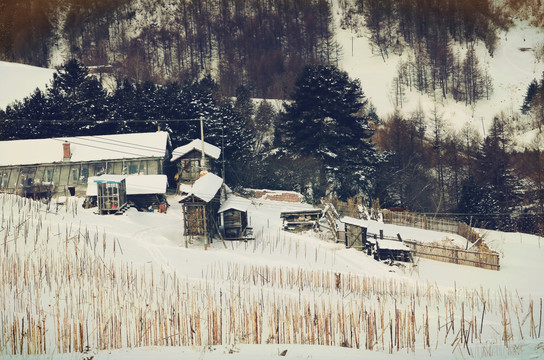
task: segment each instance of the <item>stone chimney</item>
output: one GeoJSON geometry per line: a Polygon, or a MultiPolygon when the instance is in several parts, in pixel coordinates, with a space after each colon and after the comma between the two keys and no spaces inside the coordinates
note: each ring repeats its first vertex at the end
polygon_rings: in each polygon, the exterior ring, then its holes
{"type": "Polygon", "coordinates": [[[66,141],[63,144],[63,160],[65,161],[69,161],[71,158],[71,154],[70,143],[66,141]]]}

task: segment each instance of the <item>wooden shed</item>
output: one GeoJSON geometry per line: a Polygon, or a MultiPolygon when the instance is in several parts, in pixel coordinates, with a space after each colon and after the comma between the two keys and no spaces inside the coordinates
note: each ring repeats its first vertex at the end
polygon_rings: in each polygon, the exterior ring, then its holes
{"type": "Polygon", "coordinates": [[[124,211],[128,206],[126,190],[126,177],[122,175],[104,175],[92,180],[96,185],[98,213],[102,215],[107,214],[115,214],[124,211]]]}
{"type": "Polygon", "coordinates": [[[227,200],[222,203],[219,212],[221,233],[224,240],[251,240],[255,239],[252,228],[249,226],[248,219],[248,209],[251,203],[249,200],[241,197],[234,196],[230,196],[227,200]]]}
{"type": "Polygon", "coordinates": [[[401,241],[385,239],[376,239],[376,251],[374,256],[378,260],[384,260],[388,259],[393,260],[407,262],[412,262],[412,257],[410,248],[401,241]]]}
{"type": "Polygon", "coordinates": [[[195,139],[189,143],[173,150],[172,155],[171,162],[177,164],[177,172],[175,176],[179,184],[191,184],[199,179],[201,170],[205,168],[213,171],[215,160],[219,159],[221,151],[218,147],[198,139],[195,139]],[[201,163],[203,158],[204,158],[206,164],[201,163]]]}
{"type": "Polygon", "coordinates": [[[215,220],[220,204],[220,190],[223,183],[221,178],[211,173],[207,173],[195,181],[189,194],[185,196],[179,201],[182,205],[184,220],[184,235],[188,237],[195,236],[204,236],[211,241],[216,232],[217,226],[215,220]]]}
{"type": "Polygon", "coordinates": [[[280,217],[283,221],[283,226],[285,230],[302,230],[315,228],[319,228],[319,220],[322,213],[322,209],[299,209],[297,210],[285,210],[280,213],[280,217]]]}
{"type": "Polygon", "coordinates": [[[344,238],[345,244],[347,248],[354,248],[362,251],[366,251],[369,255],[372,254],[374,246],[374,242],[367,239],[367,235],[368,221],[363,219],[359,219],[351,217],[345,216],[340,219],[340,221],[344,226],[344,238]]]}

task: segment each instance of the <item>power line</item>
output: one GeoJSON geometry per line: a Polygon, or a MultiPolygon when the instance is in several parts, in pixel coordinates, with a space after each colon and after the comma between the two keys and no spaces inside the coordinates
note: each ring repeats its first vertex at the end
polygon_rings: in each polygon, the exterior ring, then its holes
{"type": "MultiPolygon", "coordinates": [[[[99,146],[88,144],[83,144],[85,143],[71,141],[70,143],[77,145],[96,149],[100,150],[104,150],[121,154],[134,156],[139,158],[144,157],[150,157],[155,156],[152,154],[147,154],[125,151],[121,149],[117,149],[107,148],[99,146]]],[[[145,147],[140,145],[139,148],[135,147],[132,148],[138,149],[144,151],[146,150],[151,151],[157,151],[158,149],[146,146],[145,147]]],[[[57,138],[52,139],[61,142],[63,142],[67,139],[57,138]]],[[[137,143],[133,145],[138,145],[137,143]]]]}
{"type": "MultiPolygon", "coordinates": [[[[98,120],[86,119],[26,119],[22,118],[18,119],[8,118],[6,119],[1,119],[4,121],[21,121],[35,123],[40,123],[69,122],[77,124],[94,123],[101,124],[106,123],[129,122],[143,123],[152,122],[183,122],[200,121],[200,118],[180,118],[158,119],[102,119],[98,120]]],[[[205,119],[201,119],[205,122],[208,121],[205,119]]]]}
{"type": "Polygon", "coordinates": [[[453,217],[466,216],[482,217],[487,216],[511,216],[515,217],[524,216],[540,216],[544,215],[544,213],[520,213],[518,214],[510,212],[506,213],[436,213],[414,212],[409,212],[408,214],[422,215],[431,217],[440,216],[449,216],[453,217]]]}
{"type": "MultiPolygon", "coordinates": [[[[146,150],[151,151],[165,151],[166,149],[133,143],[120,140],[108,139],[102,135],[92,137],[92,142],[100,143],[114,146],[119,147],[123,147],[146,151],[146,150]]],[[[98,148],[105,150],[108,150],[118,152],[118,150],[107,148],[101,148],[96,146],[92,146],[98,148]]],[[[83,140],[86,137],[79,136],[74,137],[69,137],[69,138],[74,138],[83,140]]],[[[55,140],[61,141],[65,141],[67,138],[52,138],[55,140]]],[[[75,144],[86,146],[91,146],[84,144],[72,142],[75,144]]]]}

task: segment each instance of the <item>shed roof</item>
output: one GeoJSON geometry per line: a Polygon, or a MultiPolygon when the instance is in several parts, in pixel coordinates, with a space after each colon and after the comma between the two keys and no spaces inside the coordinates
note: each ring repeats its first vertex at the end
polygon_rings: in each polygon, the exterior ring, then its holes
{"type": "Polygon", "coordinates": [[[213,199],[221,187],[223,182],[222,178],[214,174],[210,173],[207,173],[195,181],[193,185],[189,194],[183,197],[180,201],[181,202],[193,196],[197,197],[206,203],[213,199]]]}
{"type": "Polygon", "coordinates": [[[133,175],[129,176],[121,175],[100,175],[102,176],[90,177],[88,178],[87,196],[97,196],[97,183],[104,182],[110,182],[117,183],[124,179],[126,183],[126,191],[127,195],[156,194],[162,194],[166,193],[167,185],[167,175],[133,175]]]}
{"type": "MultiPolygon", "coordinates": [[[[173,151],[172,155],[171,162],[175,162],[177,160],[181,157],[187,154],[193,150],[202,151],[202,141],[199,139],[194,139],[189,143],[185,145],[178,147],[173,151]]],[[[217,147],[204,141],[204,154],[212,158],[218,159],[222,151],[217,147]]]]}
{"type": "Polygon", "coordinates": [[[296,215],[300,214],[300,215],[304,214],[311,215],[321,215],[323,210],[319,209],[311,208],[307,208],[305,209],[283,209],[280,214],[280,217],[283,217],[292,215],[296,215]]]}
{"type": "Polygon", "coordinates": [[[88,184],[95,183],[119,183],[123,180],[126,179],[126,175],[118,175],[107,174],[103,175],[94,177],[90,177],[88,180],[88,184]]]}
{"type": "Polygon", "coordinates": [[[359,219],[347,216],[345,216],[341,218],[340,221],[345,224],[348,224],[364,228],[367,228],[368,226],[368,221],[363,219],[359,219]]]}
{"type": "Polygon", "coordinates": [[[392,240],[381,239],[377,239],[377,244],[379,248],[384,249],[400,251],[410,251],[410,248],[400,241],[392,240]]]}
{"type": "Polygon", "coordinates": [[[220,208],[218,212],[221,213],[225,211],[233,209],[233,210],[237,210],[243,212],[247,212],[248,209],[251,204],[251,201],[247,199],[241,197],[235,196],[229,196],[227,200],[222,203],[220,208]]]}
{"type": "Polygon", "coordinates": [[[58,163],[63,162],[63,143],[70,142],[71,162],[78,162],[123,159],[144,158],[153,157],[162,158],[166,156],[170,140],[167,132],[160,131],[158,132],[86,136],[52,138],[3,141],[0,142],[0,166],[43,164],[58,163]]]}

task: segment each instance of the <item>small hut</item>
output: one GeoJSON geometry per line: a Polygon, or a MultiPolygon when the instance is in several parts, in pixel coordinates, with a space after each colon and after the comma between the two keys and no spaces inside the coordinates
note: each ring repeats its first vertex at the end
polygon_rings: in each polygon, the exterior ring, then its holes
{"type": "Polygon", "coordinates": [[[410,248],[400,241],[395,240],[381,239],[376,239],[376,251],[374,256],[378,260],[384,260],[388,259],[393,260],[406,262],[410,262],[412,258],[410,248]]]}
{"type": "Polygon", "coordinates": [[[368,254],[371,254],[373,249],[373,243],[367,239],[367,235],[368,221],[347,216],[340,218],[340,222],[344,224],[345,232],[344,236],[346,248],[355,248],[362,251],[367,251],[368,254]]]}
{"type": "Polygon", "coordinates": [[[280,217],[283,221],[283,226],[285,230],[295,230],[293,231],[301,230],[310,229],[319,227],[319,220],[322,213],[322,209],[301,209],[299,210],[288,210],[280,212],[280,217]]]}
{"type": "Polygon", "coordinates": [[[171,162],[177,164],[177,170],[176,179],[179,184],[191,184],[200,178],[200,173],[203,168],[210,169],[213,171],[214,161],[219,159],[221,151],[218,147],[198,139],[195,139],[189,143],[173,150],[172,155],[171,162]],[[202,158],[207,163],[202,165],[202,158]]]}
{"type": "Polygon", "coordinates": [[[184,235],[189,237],[192,236],[206,236],[211,240],[216,232],[216,227],[215,219],[220,203],[220,189],[223,183],[221,178],[211,173],[207,173],[194,182],[189,194],[185,196],[179,201],[182,205],[184,218],[184,235]]]}
{"type": "Polygon", "coordinates": [[[103,175],[93,179],[93,183],[96,184],[95,189],[96,187],[98,213],[102,215],[107,214],[114,214],[123,212],[128,206],[126,190],[126,176],[122,175],[103,175]]]}
{"type": "Polygon", "coordinates": [[[370,221],[367,235],[367,240],[375,245],[374,258],[377,260],[385,260],[389,259],[393,261],[403,261],[408,262],[412,261],[412,254],[410,249],[402,240],[400,233],[395,237],[385,234],[384,233],[383,223],[374,221],[370,221]]]}
{"type": "Polygon", "coordinates": [[[235,196],[230,196],[227,200],[222,203],[219,210],[220,222],[220,227],[222,234],[223,240],[254,240],[253,229],[248,226],[248,209],[251,203],[250,201],[244,198],[235,196]]]}

